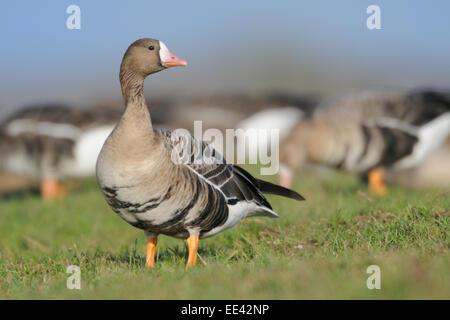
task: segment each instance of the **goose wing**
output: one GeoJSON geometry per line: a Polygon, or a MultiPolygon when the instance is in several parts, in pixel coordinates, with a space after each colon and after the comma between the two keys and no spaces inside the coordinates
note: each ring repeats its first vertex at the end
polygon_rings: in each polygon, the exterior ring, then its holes
{"type": "Polygon", "coordinates": [[[239,202],[247,202],[256,204],[257,210],[265,213],[264,215],[278,217],[265,197],[262,193],[270,193],[292,198],[298,200],[304,200],[304,198],[297,193],[293,191],[255,178],[249,173],[243,169],[227,162],[225,158],[216,150],[210,145],[190,135],[177,136],[173,131],[163,130],[157,130],[163,138],[168,148],[173,151],[184,160],[183,164],[196,173],[199,178],[205,181],[214,188],[220,191],[230,206],[239,202]],[[185,146],[186,139],[190,144],[188,148],[184,147],[180,149],[183,138],[185,146]],[[176,153],[183,150],[184,154],[176,153]]]}
{"type": "Polygon", "coordinates": [[[450,113],[450,92],[443,92],[432,90],[418,90],[408,93],[407,98],[412,107],[407,109],[404,113],[402,120],[406,121],[412,125],[417,126],[422,126],[446,114],[450,113]]]}
{"type": "MultiPolygon", "coordinates": [[[[426,159],[426,157],[439,147],[447,138],[450,134],[450,112],[445,112],[438,115],[435,114],[426,122],[425,112],[421,118],[416,118],[416,121],[421,121],[420,125],[410,121],[404,121],[392,118],[381,118],[368,120],[362,125],[367,140],[374,131],[378,131],[378,135],[382,137],[382,145],[379,163],[376,165],[393,165],[398,168],[406,168],[416,166],[426,159]]],[[[431,117],[431,109],[427,116],[431,117]]]]}
{"type": "MultiPolygon", "coordinates": [[[[396,99],[380,99],[379,104],[382,112],[369,115],[362,121],[361,126],[365,143],[364,149],[360,158],[364,158],[368,151],[370,142],[374,136],[381,137],[381,141],[378,145],[379,153],[378,160],[372,166],[394,166],[400,168],[412,167],[419,164],[433,151],[443,143],[450,133],[450,94],[431,90],[422,90],[413,92],[396,99]]],[[[366,104],[366,109],[372,105],[366,104]]]]}

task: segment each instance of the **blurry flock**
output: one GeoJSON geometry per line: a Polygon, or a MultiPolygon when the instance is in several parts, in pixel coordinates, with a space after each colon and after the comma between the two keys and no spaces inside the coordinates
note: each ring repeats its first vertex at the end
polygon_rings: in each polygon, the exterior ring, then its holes
{"type": "MultiPolygon", "coordinates": [[[[187,98],[169,98],[149,101],[154,127],[175,129],[184,128],[192,131],[194,121],[202,119],[204,128],[216,128],[223,131],[231,128],[254,129],[279,129],[280,144],[279,153],[280,166],[279,181],[284,187],[291,187],[296,175],[301,176],[303,171],[325,176],[331,169],[348,171],[359,175],[367,182],[369,191],[374,194],[383,195],[388,192],[387,183],[395,183],[414,188],[433,187],[450,188],[450,91],[423,89],[398,93],[374,92],[353,94],[340,99],[322,101],[316,97],[276,94],[255,96],[237,95],[200,96],[187,98]]],[[[66,192],[65,182],[78,178],[94,176],[97,157],[105,140],[118,121],[124,109],[121,100],[84,107],[50,104],[26,106],[0,123],[0,196],[11,195],[31,187],[39,186],[42,197],[49,200],[64,196],[66,192]]],[[[244,143],[247,149],[268,148],[265,140],[254,141],[249,137],[244,143]]]]}

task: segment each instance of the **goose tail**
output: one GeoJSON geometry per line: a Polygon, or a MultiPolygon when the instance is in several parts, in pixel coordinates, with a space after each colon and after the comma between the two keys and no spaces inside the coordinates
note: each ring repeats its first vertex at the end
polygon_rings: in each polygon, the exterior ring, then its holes
{"type": "Polygon", "coordinates": [[[260,191],[264,193],[277,195],[289,198],[300,201],[302,201],[306,199],[298,193],[290,189],[262,180],[256,179],[257,180],[260,191]]]}

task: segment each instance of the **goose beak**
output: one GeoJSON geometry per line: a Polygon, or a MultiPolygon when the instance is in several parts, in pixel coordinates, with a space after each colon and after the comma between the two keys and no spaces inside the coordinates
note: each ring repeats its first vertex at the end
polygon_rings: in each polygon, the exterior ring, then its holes
{"type": "Polygon", "coordinates": [[[167,57],[163,58],[161,62],[163,66],[169,68],[167,67],[183,66],[187,66],[187,62],[184,60],[177,57],[173,54],[169,52],[169,56],[168,54],[167,57]]]}

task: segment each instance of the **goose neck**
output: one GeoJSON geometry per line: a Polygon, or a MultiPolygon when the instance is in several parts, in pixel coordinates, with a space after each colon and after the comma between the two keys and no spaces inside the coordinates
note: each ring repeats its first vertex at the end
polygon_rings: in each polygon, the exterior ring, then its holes
{"type": "Polygon", "coordinates": [[[146,131],[152,131],[152,126],[150,114],[146,102],[143,89],[144,83],[144,77],[130,72],[125,72],[121,71],[120,76],[120,81],[123,95],[125,102],[125,111],[122,120],[126,122],[130,122],[133,126],[137,126],[146,131]]]}

